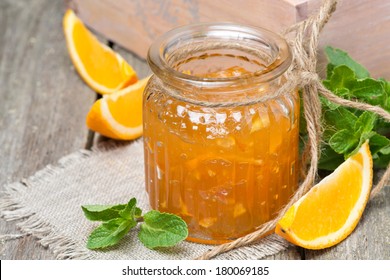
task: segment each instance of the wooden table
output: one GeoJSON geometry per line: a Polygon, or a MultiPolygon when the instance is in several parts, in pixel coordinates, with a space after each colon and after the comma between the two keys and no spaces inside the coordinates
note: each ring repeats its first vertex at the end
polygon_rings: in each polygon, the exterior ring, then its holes
{"type": "MultiPolygon", "coordinates": [[[[4,185],[31,175],[48,164],[56,163],[58,159],[81,148],[90,148],[102,138],[89,131],[85,124],[85,117],[91,105],[96,100],[96,94],[84,84],[75,71],[68,55],[62,30],[63,1],[43,0],[26,1],[20,0],[0,0],[0,151],[0,188],[2,189],[4,185]]],[[[390,189],[386,188],[377,198],[370,202],[362,219],[357,228],[347,240],[330,249],[315,251],[294,247],[268,259],[390,259],[390,189]]],[[[0,243],[0,259],[53,259],[54,255],[38,243],[34,237],[28,236],[22,238],[0,243]]],[[[115,50],[121,53],[136,70],[141,78],[151,72],[145,62],[120,48],[113,45],[115,50]]],[[[14,224],[0,219],[0,235],[20,233],[14,224]]]]}

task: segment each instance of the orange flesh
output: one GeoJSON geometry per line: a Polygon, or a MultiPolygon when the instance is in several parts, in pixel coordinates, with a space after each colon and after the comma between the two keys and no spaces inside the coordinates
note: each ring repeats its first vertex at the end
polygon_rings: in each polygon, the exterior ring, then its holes
{"type": "MultiPolygon", "coordinates": [[[[115,108],[115,110],[110,110],[112,117],[119,123],[127,127],[134,127],[139,126],[142,122],[142,98],[144,86],[140,86],[139,89],[134,91],[130,94],[125,94],[113,100],[108,97],[107,102],[109,108],[115,108]]],[[[144,84],[148,81],[145,79],[137,82],[144,84]]]]}
{"type": "MultiPolygon", "coordinates": [[[[83,25],[79,20],[75,25],[73,32],[73,40],[75,44],[76,51],[83,64],[89,67],[84,67],[90,77],[95,81],[97,81],[109,88],[113,88],[114,89],[121,85],[126,78],[122,68],[125,68],[126,66],[118,64],[117,59],[115,55],[107,55],[106,53],[111,51],[101,46],[101,45],[83,25]],[[107,71],[107,64],[111,68],[107,71]]],[[[137,80],[135,74],[133,79],[127,83],[129,84],[133,83],[137,80]]]]}
{"type": "MultiPolygon", "coordinates": [[[[274,217],[276,213],[289,199],[297,187],[298,151],[298,130],[299,102],[298,96],[295,91],[291,97],[285,97],[282,102],[274,101],[262,104],[232,108],[206,108],[189,104],[156,94],[150,94],[150,100],[145,103],[144,118],[144,126],[146,187],[152,208],[180,215],[189,225],[189,240],[202,243],[215,244],[226,242],[253,231],[260,225],[274,217]]],[[[234,66],[197,76],[210,77],[226,77],[249,73],[244,67],[234,66]]],[[[188,75],[192,72],[184,70],[188,75]]],[[[268,90],[276,90],[270,86],[268,90]]]]}
{"type": "Polygon", "coordinates": [[[339,229],[345,224],[350,214],[351,210],[359,198],[362,190],[362,176],[358,176],[361,172],[361,168],[363,164],[362,155],[358,154],[352,158],[358,161],[337,171],[344,176],[334,176],[332,181],[327,181],[327,190],[322,192],[317,189],[312,193],[308,194],[313,197],[303,200],[298,209],[293,223],[290,227],[294,228],[294,233],[302,239],[307,240],[311,240],[315,237],[329,235],[329,228],[339,229]],[[319,224],[325,225],[319,228],[319,224]],[[339,186],[343,186],[342,190],[339,186]],[[326,213],[321,212],[326,210],[326,213]],[[358,189],[356,186],[360,186],[358,189]]]}

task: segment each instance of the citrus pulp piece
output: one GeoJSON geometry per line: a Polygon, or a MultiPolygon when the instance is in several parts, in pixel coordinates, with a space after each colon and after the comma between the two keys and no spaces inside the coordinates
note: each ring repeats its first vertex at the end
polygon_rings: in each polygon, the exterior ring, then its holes
{"type": "Polygon", "coordinates": [[[121,56],[105,45],[100,43],[94,35],[87,29],[79,18],[75,14],[72,10],[67,10],[63,19],[63,27],[69,53],[72,61],[76,69],[85,82],[94,90],[101,94],[106,94],[114,92],[138,81],[136,73],[132,68],[121,56]]]}
{"type": "Polygon", "coordinates": [[[359,221],[370,195],[373,173],[372,158],[367,141],[359,150],[358,153],[350,157],[336,169],[333,173],[326,177],[295,203],[288,210],[278,223],[275,230],[277,234],[283,237],[292,243],[308,249],[320,249],[330,247],[344,240],[354,229],[359,221]]]}
{"type": "Polygon", "coordinates": [[[149,76],[117,92],[105,96],[94,103],[87,116],[86,121],[87,125],[90,129],[110,138],[124,140],[131,140],[140,137],[143,131],[142,126],[142,100],[143,92],[149,78],[149,76]]]}

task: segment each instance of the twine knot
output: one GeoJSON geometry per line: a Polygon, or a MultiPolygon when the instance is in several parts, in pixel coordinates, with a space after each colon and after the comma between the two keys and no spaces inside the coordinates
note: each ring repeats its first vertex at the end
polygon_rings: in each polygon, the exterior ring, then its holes
{"type": "Polygon", "coordinates": [[[305,71],[301,71],[298,76],[299,77],[298,79],[303,81],[303,83],[307,85],[312,84],[317,84],[320,79],[319,75],[315,72],[305,71]]]}

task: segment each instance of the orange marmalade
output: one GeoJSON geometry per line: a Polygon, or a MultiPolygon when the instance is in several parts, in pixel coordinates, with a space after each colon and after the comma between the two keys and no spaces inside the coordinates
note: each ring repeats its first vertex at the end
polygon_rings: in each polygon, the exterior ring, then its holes
{"type": "Polygon", "coordinates": [[[201,243],[216,244],[227,242],[254,231],[257,227],[273,218],[294,193],[298,183],[298,145],[299,97],[296,91],[264,101],[259,101],[260,97],[269,96],[284,84],[283,74],[292,62],[286,42],[275,34],[263,29],[233,24],[217,23],[186,26],[169,32],[156,40],[149,50],[148,61],[154,73],[144,93],[144,133],[145,181],[151,207],[160,211],[177,214],[185,220],[189,228],[188,240],[201,243]]]}

